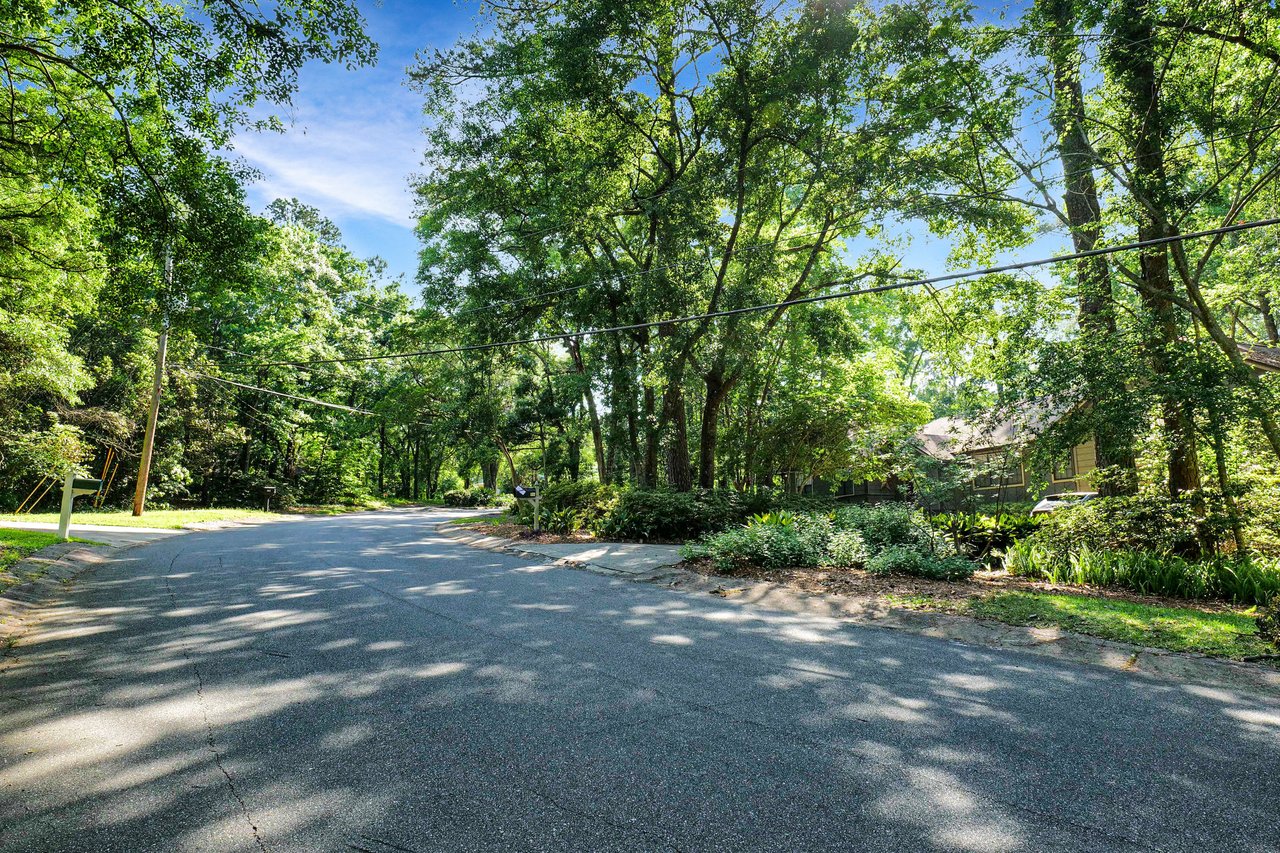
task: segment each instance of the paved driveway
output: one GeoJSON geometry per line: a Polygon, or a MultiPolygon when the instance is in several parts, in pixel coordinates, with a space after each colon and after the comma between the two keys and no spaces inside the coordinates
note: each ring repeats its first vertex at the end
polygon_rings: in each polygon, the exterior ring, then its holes
{"type": "Polygon", "coordinates": [[[442,512],[386,511],[187,535],[133,549],[76,584],[0,673],[0,851],[154,851],[719,850],[1077,850],[1276,851],[1280,843],[1280,700],[1132,676],[807,617],[776,613],[468,548],[432,534],[442,512]]]}

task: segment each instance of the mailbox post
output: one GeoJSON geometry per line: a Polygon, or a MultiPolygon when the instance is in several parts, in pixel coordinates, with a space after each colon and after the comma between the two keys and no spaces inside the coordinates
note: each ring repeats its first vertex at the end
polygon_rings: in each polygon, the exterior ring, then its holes
{"type": "Polygon", "coordinates": [[[265,486],[263,490],[265,498],[265,510],[269,512],[270,511],[271,499],[276,493],[276,487],[272,486],[265,486]]]}
{"type": "Polygon", "coordinates": [[[58,535],[64,541],[69,538],[69,526],[74,496],[97,493],[102,488],[102,480],[96,479],[75,477],[73,470],[68,469],[64,479],[58,535]]]}
{"type": "Polygon", "coordinates": [[[540,530],[540,520],[539,516],[540,498],[540,490],[537,486],[531,487],[527,487],[518,485],[513,488],[517,499],[522,499],[531,500],[533,504],[533,531],[536,535],[540,530]]]}

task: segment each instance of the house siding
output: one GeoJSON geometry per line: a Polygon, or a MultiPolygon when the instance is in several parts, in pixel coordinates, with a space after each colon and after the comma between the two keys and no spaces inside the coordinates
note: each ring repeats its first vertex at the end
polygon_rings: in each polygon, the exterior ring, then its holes
{"type": "MultiPolygon", "coordinates": [[[[1054,481],[1051,472],[1037,472],[1029,469],[1019,460],[1016,474],[1011,470],[1009,479],[1017,480],[1020,472],[1021,482],[984,487],[971,486],[968,495],[980,497],[985,504],[1004,504],[1034,500],[1045,494],[1092,490],[1087,476],[1097,467],[1096,443],[1091,439],[1071,449],[1075,476],[1054,481]],[[1031,490],[1031,483],[1049,481],[1043,493],[1031,490]]],[[[880,480],[857,481],[846,480],[837,484],[816,478],[805,485],[802,491],[806,494],[833,496],[840,500],[861,503],[874,503],[894,500],[894,493],[888,484],[880,480]]],[[[931,511],[951,510],[961,507],[964,497],[958,494],[952,499],[930,507],[931,511]]],[[[1000,458],[1004,451],[984,450],[965,455],[978,460],[1000,458]]]]}

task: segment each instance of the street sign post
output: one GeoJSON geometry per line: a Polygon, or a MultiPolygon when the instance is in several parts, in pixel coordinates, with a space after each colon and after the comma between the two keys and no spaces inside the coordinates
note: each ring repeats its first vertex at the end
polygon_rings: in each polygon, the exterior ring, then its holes
{"type": "Polygon", "coordinates": [[[73,469],[66,472],[64,479],[61,508],[59,520],[58,535],[64,541],[69,538],[69,526],[74,497],[86,494],[93,494],[101,491],[103,480],[97,479],[75,477],[73,469]]]}

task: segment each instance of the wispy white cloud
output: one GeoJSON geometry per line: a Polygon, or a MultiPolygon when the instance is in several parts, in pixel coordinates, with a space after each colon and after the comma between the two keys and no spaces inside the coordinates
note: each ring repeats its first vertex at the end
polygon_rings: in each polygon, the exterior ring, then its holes
{"type": "Polygon", "coordinates": [[[284,134],[245,134],[236,138],[233,150],[264,175],[258,189],[265,195],[295,197],[320,208],[329,215],[351,214],[377,217],[403,227],[412,227],[413,203],[408,181],[420,162],[420,129],[398,115],[379,114],[362,109],[348,110],[340,109],[320,120],[300,120],[284,134]]]}
{"type": "Polygon", "coordinates": [[[382,46],[378,66],[353,70],[311,62],[301,71],[299,87],[286,116],[287,130],[283,134],[247,132],[235,138],[232,151],[261,173],[261,178],[249,188],[251,205],[260,210],[275,197],[295,197],[315,207],[341,227],[347,244],[361,256],[378,255],[390,261],[393,272],[412,277],[417,264],[413,198],[408,182],[421,168],[423,114],[421,97],[405,88],[405,69],[415,64],[417,52],[446,47],[460,35],[474,29],[478,0],[382,0],[361,6],[367,20],[369,34],[382,46]]]}

